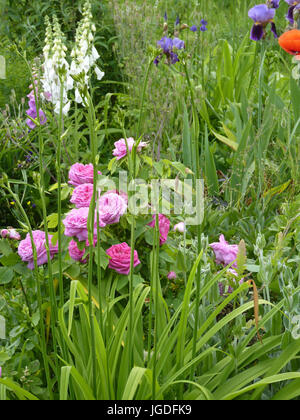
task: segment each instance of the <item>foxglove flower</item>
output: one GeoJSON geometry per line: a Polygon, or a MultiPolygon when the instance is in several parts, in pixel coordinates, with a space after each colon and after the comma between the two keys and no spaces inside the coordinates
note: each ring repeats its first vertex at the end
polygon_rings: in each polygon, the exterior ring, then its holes
{"type": "MultiPolygon", "coordinates": [[[[32,86],[29,87],[33,89],[27,96],[29,100],[28,102],[29,108],[26,112],[27,116],[31,117],[33,119],[28,118],[26,119],[26,123],[28,127],[32,130],[36,127],[36,124],[31,119],[37,120],[37,107],[35,99],[36,95],[38,98],[38,95],[37,80],[34,80],[34,86],[30,85],[32,86]]],[[[47,122],[46,116],[42,109],[39,109],[39,121],[41,125],[43,125],[47,122]]]]}
{"type": "Polygon", "coordinates": [[[278,37],[275,25],[273,21],[275,14],[275,8],[270,8],[265,4],[261,4],[256,6],[249,10],[248,15],[254,22],[251,32],[250,38],[254,41],[258,41],[262,39],[266,36],[266,28],[269,23],[271,23],[271,30],[276,38],[278,37]]]}
{"type": "Polygon", "coordinates": [[[45,92],[47,92],[46,97],[54,106],[54,111],[56,114],[60,114],[61,102],[61,95],[62,97],[62,112],[66,116],[70,108],[70,104],[67,94],[69,90],[73,89],[73,80],[70,74],[69,65],[65,58],[67,49],[63,42],[64,36],[56,16],[53,17],[53,28],[48,18],[46,18],[46,24],[47,26],[46,31],[45,46],[43,50],[44,56],[43,72],[42,85],[45,92]]]}
{"type": "Polygon", "coordinates": [[[75,101],[78,103],[84,103],[82,93],[84,86],[89,87],[90,74],[92,69],[94,70],[98,80],[101,80],[104,76],[104,74],[96,64],[96,62],[100,56],[94,45],[94,33],[96,28],[92,21],[91,4],[89,0],[87,0],[84,5],[83,10],[83,17],[77,28],[76,34],[75,45],[71,53],[72,60],[70,72],[73,76],[83,75],[83,83],[77,83],[75,90],[75,101]]]}

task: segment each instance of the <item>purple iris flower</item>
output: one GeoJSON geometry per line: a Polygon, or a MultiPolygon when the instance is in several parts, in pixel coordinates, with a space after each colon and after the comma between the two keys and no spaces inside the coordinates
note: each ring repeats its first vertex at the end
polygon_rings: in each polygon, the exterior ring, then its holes
{"type": "Polygon", "coordinates": [[[288,5],[290,6],[287,14],[286,17],[293,26],[294,23],[294,11],[296,10],[300,10],[300,0],[285,0],[288,5]]]}
{"type": "Polygon", "coordinates": [[[165,12],[164,17],[165,22],[169,21],[168,20],[168,17],[167,12],[165,12]]]}
{"type": "Polygon", "coordinates": [[[208,22],[206,20],[202,19],[201,21],[201,25],[207,26],[208,22]]]}
{"type": "Polygon", "coordinates": [[[197,27],[198,26],[194,25],[190,27],[190,29],[192,32],[196,32],[197,31],[197,27]]]}
{"type": "Polygon", "coordinates": [[[164,54],[166,56],[169,63],[170,64],[174,64],[179,61],[179,59],[178,55],[174,52],[174,48],[178,50],[184,49],[185,45],[184,41],[183,41],[178,38],[176,38],[172,39],[167,37],[163,37],[157,44],[163,51],[159,56],[158,55],[154,61],[154,65],[158,65],[164,54]]]}
{"type": "Polygon", "coordinates": [[[268,23],[271,23],[271,30],[276,38],[278,37],[276,30],[275,24],[274,24],[273,20],[275,16],[275,8],[270,8],[265,4],[261,4],[256,6],[249,10],[248,15],[254,22],[251,32],[250,38],[254,41],[258,41],[264,38],[266,34],[265,30],[268,23]]]}

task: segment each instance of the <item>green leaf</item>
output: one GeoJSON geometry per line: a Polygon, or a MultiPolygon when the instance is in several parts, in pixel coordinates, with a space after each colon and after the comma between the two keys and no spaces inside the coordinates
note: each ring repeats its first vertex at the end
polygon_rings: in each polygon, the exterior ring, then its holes
{"type": "Polygon", "coordinates": [[[11,282],[14,276],[14,272],[11,268],[5,267],[0,267],[0,285],[2,285],[7,284],[11,282]]]}

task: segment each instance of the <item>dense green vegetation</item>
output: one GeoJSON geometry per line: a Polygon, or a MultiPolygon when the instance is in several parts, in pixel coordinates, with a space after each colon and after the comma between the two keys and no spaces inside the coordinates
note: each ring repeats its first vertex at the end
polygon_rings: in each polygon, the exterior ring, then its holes
{"type": "MultiPolygon", "coordinates": [[[[279,46],[268,25],[265,39],[255,42],[249,36],[252,24],[247,12],[257,2],[240,0],[158,0],[154,2],[137,0],[90,1],[95,29],[90,24],[89,52],[93,44],[100,56],[86,71],[67,77],[67,66],[54,67],[59,85],[57,106],[42,96],[45,91],[45,35],[58,19],[62,32],[61,41],[66,47],[66,64],[71,65],[76,30],[89,2],[81,1],[1,1],[0,53],[6,60],[6,79],[0,80],[0,311],[0,400],[31,399],[54,400],[128,400],[224,400],[241,399],[258,400],[299,399],[300,393],[300,187],[300,101],[299,64],[279,46]],[[74,188],[83,183],[82,176],[90,186],[85,225],[79,232],[66,221],[76,204],[74,188]],[[183,195],[181,185],[185,185],[202,223],[188,224],[189,214],[186,207],[176,213],[176,200],[183,195]],[[149,201],[157,180],[171,180],[173,189],[170,195],[159,194],[159,210],[149,201]],[[103,192],[117,189],[113,205],[105,203],[97,213],[101,197],[97,197],[96,184],[103,192]],[[140,179],[149,200],[141,196],[138,184],[132,183],[124,199],[125,170],[129,181],[140,179]],[[156,43],[165,36],[185,43],[171,49],[156,43]],[[64,115],[64,90],[70,80],[75,86],[67,92],[70,108],[64,115]],[[92,176],[82,175],[77,164],[93,164],[92,176]],[[108,250],[125,243],[129,245],[118,257],[108,250]],[[35,239],[35,231],[45,232],[41,246],[35,239]],[[200,201],[196,188],[197,179],[203,180],[200,201]],[[132,210],[132,202],[146,210],[135,214],[132,210]],[[115,142],[124,139],[122,157],[115,142]],[[18,232],[19,238],[10,237],[10,226],[18,232]],[[35,80],[38,87],[35,94],[28,96],[35,80]],[[101,78],[94,70],[96,65],[106,74],[101,78]],[[28,115],[31,100],[36,108],[28,115]],[[77,256],[77,262],[72,255],[70,242],[77,256]],[[36,110],[44,112],[38,118],[36,110]]],[[[274,19],[279,36],[290,29],[286,18],[288,3],[281,0],[274,19]]],[[[84,44],[76,42],[77,53],[84,44]]]]}

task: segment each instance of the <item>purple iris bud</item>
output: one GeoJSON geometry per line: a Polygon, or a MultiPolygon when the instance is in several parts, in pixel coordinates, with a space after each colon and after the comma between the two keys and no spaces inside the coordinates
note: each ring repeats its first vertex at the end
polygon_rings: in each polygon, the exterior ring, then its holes
{"type": "Polygon", "coordinates": [[[277,9],[279,6],[280,0],[268,0],[268,6],[271,8],[277,9]]]}
{"type": "MultiPolygon", "coordinates": [[[[249,10],[248,15],[254,22],[254,24],[251,30],[250,38],[254,41],[258,41],[264,38],[265,34],[265,29],[268,24],[274,19],[275,15],[275,8],[270,9],[266,4],[261,4],[256,6],[249,10]]],[[[275,36],[277,36],[275,24],[271,29],[275,36]]]]}
{"type": "Polygon", "coordinates": [[[167,12],[165,12],[164,17],[165,22],[167,22],[168,18],[167,12]]]}
{"type": "Polygon", "coordinates": [[[190,27],[190,29],[192,32],[196,32],[197,31],[197,27],[198,26],[194,25],[190,27]]]}
{"type": "Polygon", "coordinates": [[[180,23],[180,19],[179,16],[177,16],[175,24],[177,27],[180,23]]]}

